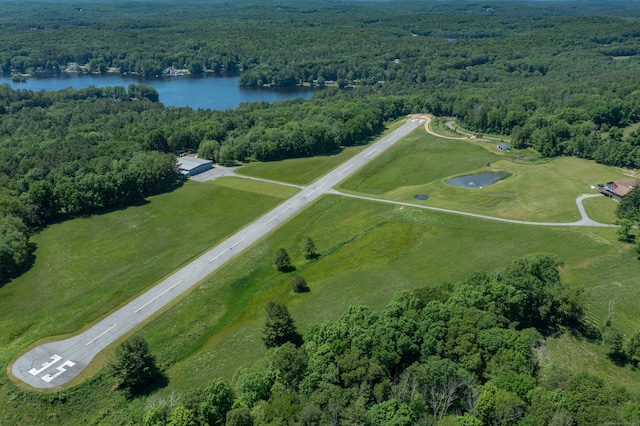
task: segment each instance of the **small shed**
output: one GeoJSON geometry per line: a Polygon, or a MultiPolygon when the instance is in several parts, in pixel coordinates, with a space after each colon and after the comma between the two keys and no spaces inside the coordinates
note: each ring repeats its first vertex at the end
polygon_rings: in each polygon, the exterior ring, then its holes
{"type": "Polygon", "coordinates": [[[178,167],[182,175],[186,177],[193,176],[204,172],[213,168],[213,163],[211,160],[207,160],[195,157],[185,156],[181,156],[183,157],[178,157],[177,161],[178,167]]]}
{"type": "Polygon", "coordinates": [[[507,151],[511,149],[511,146],[507,144],[503,143],[499,143],[498,145],[497,143],[497,148],[503,151],[507,151]]]}

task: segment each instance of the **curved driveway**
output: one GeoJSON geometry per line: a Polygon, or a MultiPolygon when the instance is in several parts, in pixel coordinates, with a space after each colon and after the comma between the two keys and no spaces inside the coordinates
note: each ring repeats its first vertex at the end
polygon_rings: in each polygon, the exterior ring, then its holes
{"type": "Polygon", "coordinates": [[[11,374],[34,388],[53,388],[67,383],[79,374],[98,353],[153,315],[180,295],[200,282],[209,275],[303,209],[340,182],[348,177],[396,142],[424,123],[422,118],[409,118],[406,123],[328,173],[309,186],[303,187],[300,192],[261,217],[152,288],[74,337],[44,344],[30,350],[18,358],[11,367],[11,374]]]}
{"type": "Polygon", "coordinates": [[[344,193],[332,189],[329,193],[365,200],[390,204],[406,206],[435,211],[466,216],[495,221],[525,225],[563,227],[583,226],[596,227],[617,227],[617,225],[599,223],[590,219],[587,214],[582,203],[583,199],[594,197],[602,197],[602,194],[588,194],[579,196],[576,200],[577,206],[581,215],[581,219],[573,222],[541,222],[525,221],[489,216],[467,212],[448,209],[412,203],[403,202],[344,193]]]}

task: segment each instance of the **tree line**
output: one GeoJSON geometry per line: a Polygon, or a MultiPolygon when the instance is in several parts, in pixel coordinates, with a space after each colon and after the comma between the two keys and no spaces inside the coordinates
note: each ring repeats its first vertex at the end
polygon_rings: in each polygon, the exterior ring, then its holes
{"type": "Polygon", "coordinates": [[[155,90],[146,86],[130,85],[128,89],[120,88],[73,90],[50,93],[12,90],[8,85],[0,85],[0,179],[2,183],[0,190],[0,284],[15,277],[29,268],[33,260],[34,247],[29,241],[29,235],[35,229],[61,217],[93,213],[112,207],[132,204],[148,196],[163,192],[176,186],[180,180],[174,155],[146,149],[143,145],[134,143],[122,133],[124,123],[157,104],[158,96],[155,90]],[[119,127],[119,135],[107,130],[109,126],[119,127]]]}

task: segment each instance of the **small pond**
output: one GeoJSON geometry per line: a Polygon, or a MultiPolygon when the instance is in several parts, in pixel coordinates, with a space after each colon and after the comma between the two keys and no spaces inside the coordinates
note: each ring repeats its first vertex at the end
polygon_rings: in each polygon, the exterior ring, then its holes
{"type": "Polygon", "coordinates": [[[499,180],[507,178],[511,174],[503,171],[498,171],[496,172],[487,172],[471,175],[461,176],[445,180],[445,183],[453,186],[465,188],[482,188],[490,185],[499,180]]]}

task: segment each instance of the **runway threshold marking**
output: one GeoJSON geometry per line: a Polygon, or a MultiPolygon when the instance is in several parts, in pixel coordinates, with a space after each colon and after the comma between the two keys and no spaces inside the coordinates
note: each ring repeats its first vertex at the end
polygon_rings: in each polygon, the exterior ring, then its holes
{"type": "Polygon", "coordinates": [[[87,346],[95,341],[104,335],[112,329],[116,327],[119,324],[114,324],[108,329],[103,332],[87,343],[84,345],[87,346]]]}
{"type": "Polygon", "coordinates": [[[175,287],[183,282],[183,280],[180,280],[164,291],[149,301],[139,308],[134,311],[135,314],[157,299],[175,287]]]}
{"type": "Polygon", "coordinates": [[[36,376],[48,368],[62,359],[63,358],[59,355],[55,354],[49,358],[53,360],[51,362],[47,362],[43,363],[41,368],[40,369],[36,369],[35,367],[29,370],[29,373],[35,376],[36,376]]]}
{"type": "Polygon", "coordinates": [[[268,224],[283,214],[290,209],[291,209],[291,207],[287,207],[286,209],[279,213],[275,216],[266,222],[265,221],[265,225],[268,224]]]}
{"type": "Polygon", "coordinates": [[[46,376],[41,377],[42,380],[46,382],[50,382],[62,374],[67,371],[64,367],[73,367],[76,363],[70,360],[68,360],[56,368],[59,371],[53,375],[49,374],[44,375],[46,376]]]}

